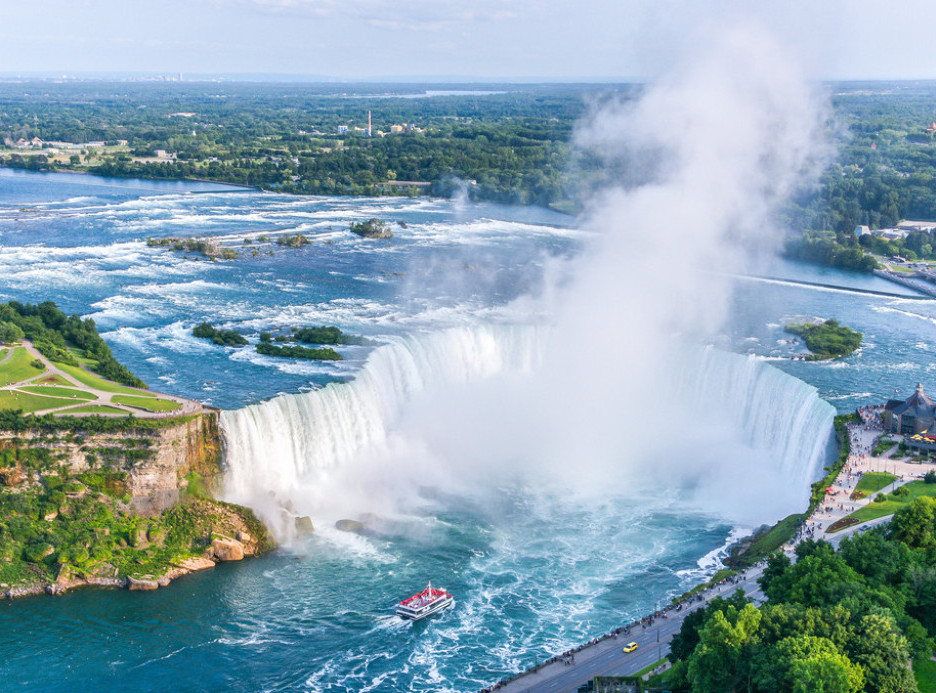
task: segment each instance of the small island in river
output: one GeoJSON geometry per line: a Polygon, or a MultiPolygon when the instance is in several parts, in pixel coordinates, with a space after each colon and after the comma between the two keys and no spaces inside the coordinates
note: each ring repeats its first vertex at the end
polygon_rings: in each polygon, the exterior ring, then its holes
{"type": "Polygon", "coordinates": [[[802,337],[807,348],[811,353],[806,356],[806,360],[827,360],[849,355],[859,348],[863,337],[862,333],[851,330],[848,326],[840,325],[834,318],[820,323],[808,323],[802,324],[790,323],[785,326],[786,332],[802,337]]]}
{"type": "MultiPolygon", "coordinates": [[[[255,347],[257,352],[264,355],[291,358],[334,361],[342,360],[343,356],[329,345],[374,345],[372,341],[360,336],[346,334],[336,326],[320,326],[319,327],[291,328],[286,332],[275,335],[269,331],[264,331],[259,334],[259,340],[255,347]],[[274,343],[300,342],[317,346],[317,348],[307,348],[297,344],[278,346],[274,343]]],[[[192,333],[195,337],[213,340],[216,345],[229,346],[237,348],[247,345],[249,341],[241,334],[233,329],[221,330],[214,327],[209,323],[204,322],[194,327],[192,333]]]]}

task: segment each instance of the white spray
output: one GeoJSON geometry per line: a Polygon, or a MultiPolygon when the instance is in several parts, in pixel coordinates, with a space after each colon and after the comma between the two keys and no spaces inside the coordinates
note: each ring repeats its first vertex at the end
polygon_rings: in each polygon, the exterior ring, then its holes
{"type": "Polygon", "coordinates": [[[299,512],[335,516],[366,510],[387,511],[420,484],[473,489],[506,483],[557,484],[579,493],[631,490],[658,482],[694,488],[694,503],[744,521],[769,520],[799,504],[828,434],[831,412],[811,388],[766,366],[735,357],[720,360],[685,343],[704,341],[722,327],[732,287],[724,275],[740,269],[752,250],[773,245],[772,212],[814,163],[823,110],[789,61],[764,33],[749,27],[713,37],[680,69],[647,90],[639,100],[605,105],[582,124],[575,139],[580,147],[601,152],[610,165],[628,163],[628,181],[602,190],[591,203],[584,224],[599,232],[597,241],[576,261],[550,307],[551,325],[541,328],[471,328],[409,338],[376,351],[356,381],[223,414],[230,468],[228,492],[232,499],[258,506],[267,521],[278,520],[284,498],[299,512]],[[769,502],[751,495],[752,484],[769,477],[774,492],[769,502]]]}

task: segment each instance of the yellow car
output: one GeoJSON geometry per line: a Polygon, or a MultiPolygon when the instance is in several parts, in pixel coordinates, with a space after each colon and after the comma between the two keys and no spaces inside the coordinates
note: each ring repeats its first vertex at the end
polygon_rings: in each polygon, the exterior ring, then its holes
{"type": "Polygon", "coordinates": [[[625,653],[629,653],[634,651],[638,648],[638,644],[635,642],[630,642],[624,646],[622,651],[625,653]]]}

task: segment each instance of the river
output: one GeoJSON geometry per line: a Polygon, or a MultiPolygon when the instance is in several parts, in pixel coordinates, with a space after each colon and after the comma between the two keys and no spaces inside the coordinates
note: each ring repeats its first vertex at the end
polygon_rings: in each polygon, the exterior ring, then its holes
{"type": "MultiPolygon", "coordinates": [[[[284,493],[314,516],[318,530],[310,539],[291,539],[271,556],[185,578],[153,593],[94,591],[0,603],[0,675],[4,690],[403,691],[472,690],[658,607],[708,573],[731,536],[805,505],[805,488],[821,467],[831,414],[931,383],[936,302],[856,293],[849,288],[903,292],[882,279],[777,260],[755,274],[842,286],[841,290],[746,278],[735,282],[730,323],[708,345],[697,345],[681,383],[703,403],[718,397],[734,432],[712,444],[722,452],[730,437],[733,478],[767,469],[788,483],[767,511],[744,483],[727,499],[710,492],[721,458],[670,445],[667,456],[681,459],[679,483],[660,483],[651,461],[625,449],[600,493],[569,483],[535,483],[535,473],[489,482],[438,467],[407,427],[427,420],[434,389],[465,386],[465,399],[483,396],[486,377],[535,368],[538,317],[535,302],[517,325],[518,304],[545,291],[555,268],[578,254],[589,237],[565,216],[539,209],[417,198],[299,198],[208,184],[124,180],[0,170],[0,299],[26,301],[54,300],[64,310],[93,318],[118,358],[154,387],[223,407],[240,488],[284,493]],[[342,348],[346,360],[336,363],[293,362],[213,345],[190,335],[201,320],[246,332],[331,323],[382,345],[342,348]],[[795,362],[784,322],[830,316],[865,333],[865,346],[853,356],[831,363],[795,362]],[[429,578],[456,594],[456,608],[426,623],[406,624],[391,615],[394,602],[424,587],[429,578]],[[218,262],[147,245],[146,238],[211,236],[241,252],[238,260],[218,262]],[[368,242],[347,232],[348,223],[377,216],[394,224],[392,241],[368,242]],[[361,536],[334,531],[333,519],[367,509],[377,515],[361,536]],[[297,250],[261,240],[299,231],[313,242],[297,250]],[[377,446],[381,451],[367,479],[347,473],[377,446]],[[271,441],[306,441],[276,449],[271,441]]],[[[487,454],[468,436],[458,443],[466,453],[487,454]]]]}

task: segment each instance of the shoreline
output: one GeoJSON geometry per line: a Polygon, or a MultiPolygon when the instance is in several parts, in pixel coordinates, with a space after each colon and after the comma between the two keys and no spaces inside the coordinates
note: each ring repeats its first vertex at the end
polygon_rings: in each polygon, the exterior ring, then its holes
{"type": "Polygon", "coordinates": [[[167,586],[173,581],[190,574],[215,567],[218,561],[205,557],[194,557],[177,562],[161,576],[145,576],[109,577],[95,576],[70,578],[67,574],[54,582],[29,584],[9,587],[0,592],[0,598],[14,600],[26,597],[43,595],[60,596],[77,589],[88,588],[109,588],[126,589],[130,591],[151,591],[167,586]]]}
{"type": "MultiPolygon", "coordinates": [[[[200,182],[265,192],[273,192],[264,190],[262,187],[248,184],[236,183],[203,178],[176,178],[168,177],[164,178],[146,177],[137,175],[131,176],[106,175],[92,171],[67,168],[43,169],[30,169],[22,167],[8,165],[0,157],[0,168],[16,171],[25,171],[31,173],[59,173],[91,176],[107,180],[132,180],[176,182],[200,182]]],[[[211,191],[215,192],[225,192],[223,191],[211,191]]]]}
{"type": "MultiPolygon", "coordinates": [[[[1,158],[4,152],[0,152],[0,168],[16,171],[25,171],[31,173],[66,173],[92,176],[107,180],[135,180],[161,182],[194,183],[206,183],[234,187],[243,190],[251,190],[259,192],[308,198],[405,198],[410,196],[397,194],[355,194],[335,192],[327,194],[315,193],[287,192],[267,189],[262,186],[202,178],[147,177],[140,175],[125,176],[100,174],[94,171],[67,169],[32,169],[16,166],[10,166],[1,158]]],[[[476,204],[493,204],[523,208],[534,208],[573,218],[577,217],[576,213],[539,204],[517,204],[482,199],[471,201],[476,204]]],[[[434,200],[450,200],[454,198],[436,196],[429,194],[421,194],[416,197],[434,200]]],[[[193,194],[203,194],[226,191],[193,191],[193,194]]]]}
{"type": "MultiPolygon", "coordinates": [[[[651,628],[661,619],[667,620],[676,613],[680,618],[707,603],[708,599],[725,594],[724,587],[745,584],[749,589],[748,596],[756,600],[760,585],[750,585],[762,572],[767,556],[755,555],[749,563],[732,568],[725,562],[731,558],[730,554],[720,561],[722,568],[715,570],[710,579],[691,588],[680,596],[674,597],[668,605],[625,626],[620,627],[580,645],[481,689],[478,693],[489,693],[500,690],[534,693],[538,686],[555,677],[564,677],[571,672],[560,670],[549,677],[535,677],[544,669],[560,663],[575,666],[574,654],[590,650],[595,650],[589,661],[605,658],[612,663],[603,662],[604,668],[599,672],[587,676],[583,673],[575,687],[593,679],[595,675],[620,675],[609,673],[609,668],[616,666],[625,667],[634,660],[628,658],[616,665],[611,659],[612,654],[621,654],[617,644],[618,635],[625,634],[624,641],[632,637],[631,632],[636,626],[643,626],[641,633],[645,632],[647,622],[651,628]],[[609,639],[615,641],[611,648],[606,644],[609,639]]],[[[847,434],[839,439],[839,455],[827,468],[828,473],[811,485],[808,505],[805,512],[791,516],[800,518],[798,524],[789,538],[779,543],[776,549],[769,551],[768,555],[778,550],[786,550],[790,540],[796,541],[804,537],[800,530],[822,501],[823,496],[817,497],[817,490],[826,488],[829,477],[837,478],[842,472],[851,450],[851,441],[848,433],[847,422],[858,417],[857,413],[835,416],[834,428],[837,438],[843,429],[847,434]]],[[[674,633],[667,633],[665,640],[656,640],[661,655],[665,648],[665,656],[669,656],[669,643],[674,633]]],[[[763,534],[768,535],[782,526],[789,519],[784,517],[763,534]]]]}

